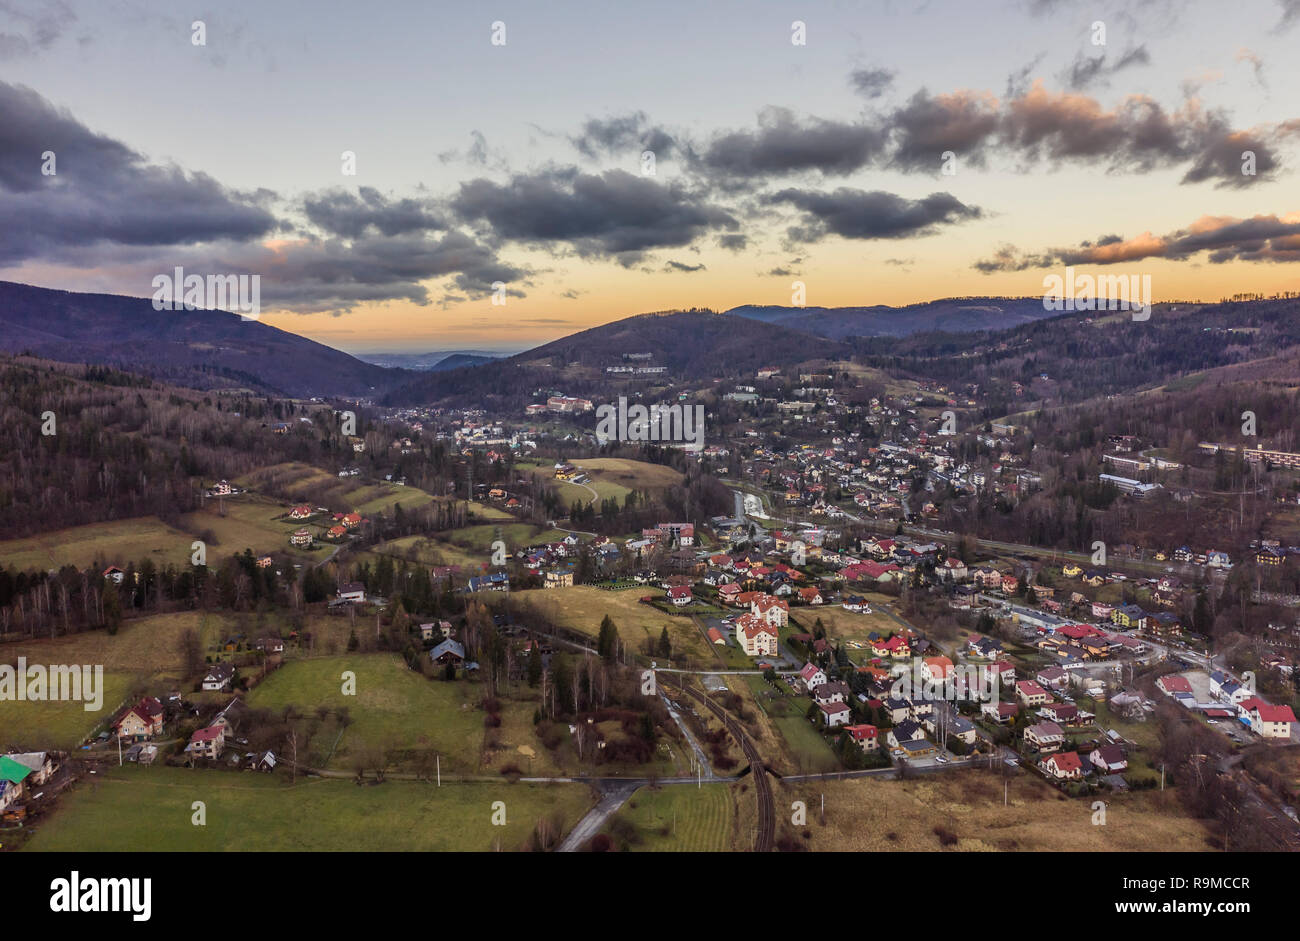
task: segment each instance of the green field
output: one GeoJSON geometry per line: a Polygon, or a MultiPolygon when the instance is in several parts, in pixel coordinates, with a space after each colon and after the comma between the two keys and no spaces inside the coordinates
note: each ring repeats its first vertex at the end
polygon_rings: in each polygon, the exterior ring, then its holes
{"type": "Polygon", "coordinates": [[[634,851],[655,852],[723,852],[732,850],[732,830],[735,816],[730,786],[714,782],[700,787],[692,785],[676,785],[665,787],[642,787],[611,819],[603,830],[617,841],[620,834],[636,833],[627,848],[634,851]],[[615,821],[636,828],[632,832],[615,821]]]}
{"type": "Polygon", "coordinates": [[[484,714],[478,705],[481,694],[477,684],[431,680],[409,669],[397,655],[376,653],[290,661],[250,692],[249,706],[279,711],[291,703],[307,715],[320,705],[335,709],[345,706],[353,721],[335,744],[332,735],[319,734],[312,744],[313,760],[325,761],[326,768],[350,770],[355,760],[368,749],[433,752],[441,756],[442,769],[447,772],[475,772],[479,767],[484,728],[484,714]],[[343,671],[355,672],[355,695],[343,695],[343,671]]]}
{"type": "Polygon", "coordinates": [[[138,517],[129,519],[71,527],[28,538],[0,541],[0,564],[10,569],[46,571],[68,565],[84,568],[97,560],[119,565],[151,558],[158,565],[189,563],[194,536],[167,525],[155,517],[138,517]]]}
{"type": "MultiPolygon", "coordinates": [[[[130,673],[104,670],[101,706],[97,711],[86,711],[86,701],[0,701],[0,743],[20,745],[24,748],[36,750],[50,749],[73,750],[93,731],[108,720],[123,703],[140,678],[130,673]]],[[[57,661],[33,661],[44,663],[57,661]]]]}
{"type": "Polygon", "coordinates": [[[287,786],[279,776],[178,768],[125,766],[79,782],[76,789],[60,797],[58,809],[35,829],[25,848],[30,851],[477,851],[525,849],[538,821],[549,821],[561,835],[574,825],[593,803],[587,786],[575,784],[444,783],[441,789],[430,783],[391,780],[378,786],[358,786],[347,779],[299,779],[297,786],[287,786]],[[205,803],[206,827],[192,825],[194,801],[205,803]],[[505,826],[492,824],[493,804],[499,800],[505,804],[505,826]]]}

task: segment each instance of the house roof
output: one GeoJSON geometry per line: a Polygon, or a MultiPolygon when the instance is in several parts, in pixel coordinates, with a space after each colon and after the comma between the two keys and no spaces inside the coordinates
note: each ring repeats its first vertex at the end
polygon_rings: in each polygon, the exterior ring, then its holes
{"type": "Polygon", "coordinates": [[[874,725],[866,724],[846,726],[847,733],[856,741],[875,739],[878,735],[878,730],[874,725]]]}
{"type": "Polygon", "coordinates": [[[20,783],[31,773],[33,769],[7,755],[0,755],[0,781],[6,781],[16,784],[20,783]]]}
{"type": "Polygon", "coordinates": [[[1158,682],[1162,689],[1169,693],[1177,693],[1181,692],[1192,693],[1192,688],[1190,682],[1185,676],[1174,674],[1162,677],[1158,682]]]}
{"type": "Polygon", "coordinates": [[[430,651],[430,655],[431,659],[436,660],[445,654],[449,653],[463,660],[465,653],[463,645],[456,641],[451,639],[445,639],[430,651]]]}
{"type": "Polygon", "coordinates": [[[1053,764],[1059,771],[1068,772],[1082,769],[1082,763],[1077,752],[1064,752],[1054,754],[1046,759],[1047,763],[1053,764]]]}
{"type": "Polygon", "coordinates": [[[1259,714],[1261,721],[1292,723],[1296,722],[1296,718],[1290,706],[1284,705],[1271,705],[1261,702],[1254,706],[1253,710],[1259,714]]]}
{"type": "Polygon", "coordinates": [[[823,703],[819,704],[819,708],[827,715],[836,715],[841,713],[848,712],[850,707],[845,702],[836,702],[832,703],[823,703]]]}

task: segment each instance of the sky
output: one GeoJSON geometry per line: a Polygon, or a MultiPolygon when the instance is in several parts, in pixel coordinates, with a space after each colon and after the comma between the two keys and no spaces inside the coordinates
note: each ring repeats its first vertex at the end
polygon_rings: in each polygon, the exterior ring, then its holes
{"type": "Polygon", "coordinates": [[[244,2],[0,0],[0,280],[149,297],[159,273],[259,274],[263,321],[351,352],[481,349],[514,351],[643,311],[756,304],[817,306],[896,305],[955,295],[1042,295],[1044,278],[1069,266],[1096,273],[1149,275],[1156,301],[1300,290],[1300,56],[1300,0],[1028,0],[600,3],[244,2]]]}

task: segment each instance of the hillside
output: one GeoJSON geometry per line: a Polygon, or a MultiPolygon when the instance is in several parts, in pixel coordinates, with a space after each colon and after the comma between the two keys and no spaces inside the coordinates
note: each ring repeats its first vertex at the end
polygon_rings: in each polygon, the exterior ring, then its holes
{"type": "Polygon", "coordinates": [[[760,366],[784,367],[815,359],[846,358],[850,351],[844,345],[774,325],[709,312],[689,311],[637,315],[567,336],[488,366],[458,369],[419,377],[386,395],[384,402],[391,405],[415,404],[448,399],[506,404],[535,390],[562,384],[569,395],[599,394],[626,379],[607,377],[604,367],[624,364],[623,354],[651,354],[651,358],[637,363],[668,367],[665,381],[752,376],[760,366]]]}
{"type": "Polygon", "coordinates": [[[392,387],[410,374],[369,364],[315,341],[223,311],[155,311],[150,299],[103,294],[76,293],[0,281],[0,352],[27,353],[60,361],[110,366],[140,372],[171,383],[196,388],[249,388],[257,391],[295,396],[366,395],[392,387]]]}
{"type": "Polygon", "coordinates": [[[900,307],[882,305],[838,308],[810,307],[805,308],[745,305],[728,310],[727,314],[793,329],[834,340],[861,337],[887,336],[900,337],[923,332],[966,332],[1005,329],[1056,315],[1044,309],[1041,298],[974,297],[944,299],[900,307]]]}

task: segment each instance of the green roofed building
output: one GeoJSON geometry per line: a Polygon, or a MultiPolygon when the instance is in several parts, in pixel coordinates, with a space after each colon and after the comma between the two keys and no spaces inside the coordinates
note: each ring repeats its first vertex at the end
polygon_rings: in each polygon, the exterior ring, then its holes
{"type": "Polygon", "coordinates": [[[0,780],[7,781],[18,785],[32,772],[31,768],[5,755],[0,755],[0,780]]]}

